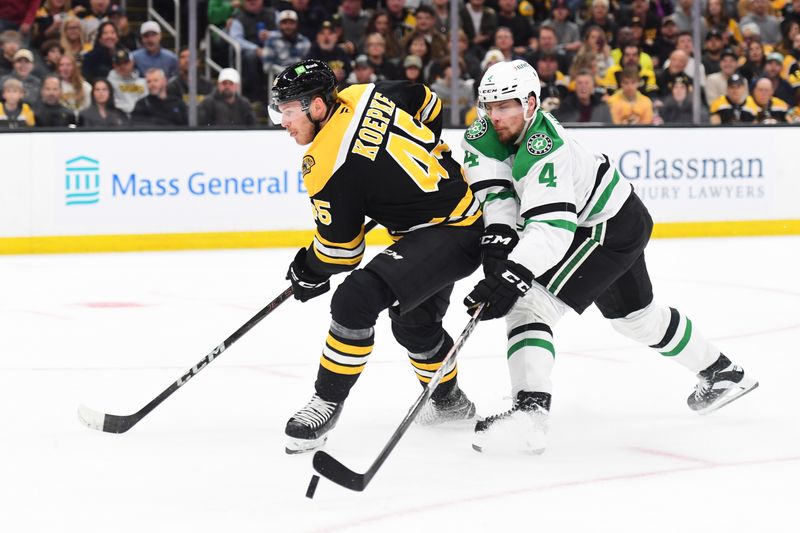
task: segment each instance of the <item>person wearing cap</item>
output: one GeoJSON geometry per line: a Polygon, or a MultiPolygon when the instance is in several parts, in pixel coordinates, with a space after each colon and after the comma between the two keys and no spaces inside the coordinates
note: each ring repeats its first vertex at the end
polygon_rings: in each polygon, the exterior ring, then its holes
{"type": "Polygon", "coordinates": [[[188,126],[188,109],[181,99],[168,95],[166,90],[167,80],[163,71],[154,67],[146,72],[145,79],[149,94],[136,102],[131,117],[134,124],[148,127],[171,126],[188,126]]]}
{"type": "Polygon", "coordinates": [[[752,95],[748,97],[748,104],[754,109],[755,115],[755,122],[761,124],[768,124],[785,123],[787,113],[789,109],[787,102],[774,96],[774,91],[772,82],[769,78],[761,77],[753,84],[752,95]]]}
{"type": "Polygon", "coordinates": [[[580,30],[577,24],[569,20],[571,12],[567,0],[555,0],[552,5],[550,18],[547,19],[541,24],[553,27],[557,35],[560,49],[570,54],[575,53],[581,47],[580,30]]]}
{"type": "Polygon", "coordinates": [[[724,46],[723,34],[715,28],[711,28],[706,35],[702,61],[706,74],[709,75],[720,71],[720,61],[724,46]]]}
{"type": "Polygon", "coordinates": [[[147,21],[142,24],[140,28],[140,35],[142,43],[142,47],[132,52],[132,58],[136,68],[141,75],[154,68],[162,70],[169,79],[178,74],[178,60],[176,55],[171,51],[161,48],[161,29],[158,23],[154,21],[147,21]]]}
{"type": "Polygon", "coordinates": [[[3,78],[0,83],[9,78],[15,79],[19,81],[23,84],[25,96],[24,100],[35,107],[39,100],[42,80],[33,73],[34,65],[34,58],[31,51],[23,48],[18,50],[13,57],[13,68],[12,72],[3,78]]]}
{"type": "Polygon", "coordinates": [[[403,61],[404,80],[414,83],[424,83],[422,72],[422,62],[420,58],[414,55],[408,55],[403,61]]]}
{"type": "Polygon", "coordinates": [[[134,66],[133,61],[127,51],[119,48],[115,53],[113,60],[113,69],[107,76],[108,81],[112,88],[117,109],[129,115],[131,114],[136,103],[148,94],[147,85],[144,78],[140,77],[134,66]]]}
{"type": "Polygon", "coordinates": [[[3,97],[0,101],[0,127],[12,129],[35,125],[35,115],[30,105],[23,101],[25,90],[23,84],[15,78],[9,76],[0,81],[0,93],[3,97]]]}
{"type": "Polygon", "coordinates": [[[661,28],[657,37],[653,45],[650,53],[655,67],[659,68],[663,68],[664,63],[668,60],[670,55],[676,48],[679,31],[678,31],[674,16],[666,16],[661,21],[661,28]]]}
{"type": "Polygon", "coordinates": [[[351,69],[350,58],[344,50],[338,43],[338,35],[331,21],[325,21],[322,24],[308,53],[308,57],[318,59],[325,62],[335,74],[338,83],[340,84],[346,80],[350,73],[351,69]]]}
{"type": "Polygon", "coordinates": [[[719,97],[710,104],[710,123],[714,125],[724,125],[753,123],[755,116],[755,110],[752,105],[748,105],[750,100],[747,90],[747,81],[740,73],[734,73],[727,79],[727,85],[726,94],[719,97]]]}
{"type": "Polygon", "coordinates": [[[721,53],[719,63],[720,67],[720,71],[709,75],[704,86],[705,95],[708,102],[712,103],[722,96],[726,94],[727,88],[727,82],[731,75],[735,73],[738,68],[738,55],[731,49],[724,49],[721,53]]]}
{"type": "Polygon", "coordinates": [[[375,73],[374,69],[368,58],[364,53],[355,58],[353,72],[348,77],[346,81],[348,86],[353,85],[371,83],[378,81],[378,77],[375,73]]]}
{"type": "Polygon", "coordinates": [[[11,73],[13,69],[13,59],[15,54],[22,47],[22,39],[18,31],[12,30],[7,30],[7,31],[0,33],[0,46],[2,46],[2,50],[0,50],[0,77],[3,77],[11,73]]]}
{"type": "Polygon", "coordinates": [[[36,127],[67,127],[76,125],[76,116],[74,111],[69,109],[62,105],[60,101],[62,96],[61,87],[61,81],[56,75],[48,75],[44,80],[41,87],[40,102],[34,108],[36,120],[36,127]]]}
{"type": "MultiPolygon", "coordinates": [[[[180,51],[178,62],[178,74],[169,80],[167,88],[168,94],[182,99],[188,106],[189,102],[189,85],[188,81],[189,75],[189,47],[183,47],[180,51]]],[[[197,88],[197,101],[202,102],[205,97],[211,94],[214,90],[214,85],[209,79],[201,75],[197,69],[197,60],[193,68],[196,72],[197,88]]]]}
{"type": "Polygon", "coordinates": [[[265,43],[263,57],[265,73],[268,69],[275,67],[280,71],[284,67],[302,60],[307,57],[312,44],[308,38],[298,32],[298,16],[294,10],[282,10],[278,17],[279,32],[271,32],[265,43]]]}
{"type": "Polygon", "coordinates": [[[135,32],[131,31],[129,20],[125,9],[116,3],[110,6],[108,13],[108,19],[116,25],[119,35],[119,46],[127,50],[134,50],[139,48],[139,42],[135,32]]]}
{"type": "Polygon", "coordinates": [[[763,73],[763,77],[767,79],[772,83],[773,91],[773,96],[791,105],[795,104],[794,92],[790,83],[781,76],[784,58],[783,55],[777,52],[773,52],[767,55],[763,73]]]}
{"type": "Polygon", "coordinates": [[[232,68],[225,68],[220,71],[217,81],[217,87],[209,97],[204,99],[198,106],[198,125],[217,126],[254,126],[257,122],[250,101],[240,95],[241,81],[238,71],[232,68]]]}
{"type": "Polygon", "coordinates": [[[113,68],[112,60],[117,48],[119,40],[118,31],[111,21],[106,21],[101,23],[96,32],[95,44],[91,51],[84,54],[81,68],[84,78],[91,82],[97,79],[106,77],[113,68]]]}
{"type": "Polygon", "coordinates": [[[771,9],[769,0],[750,0],[748,7],[749,13],[741,18],[740,25],[743,29],[747,23],[752,23],[758,26],[762,42],[773,46],[781,41],[780,20],[776,17],[769,14],[771,9]]]}
{"type": "MultiPolygon", "coordinates": [[[[690,96],[693,90],[693,86],[691,78],[686,75],[679,75],[673,79],[669,86],[670,94],[663,100],[663,104],[659,111],[660,119],[667,124],[693,124],[693,104],[690,96]]],[[[708,121],[708,115],[704,105],[701,109],[700,123],[704,123],[708,121]]]]}
{"type": "Polygon", "coordinates": [[[111,0],[89,0],[89,8],[88,12],[76,12],[76,14],[81,20],[82,32],[86,41],[89,42],[96,40],[96,34],[100,27],[101,23],[109,20],[108,17],[111,0]]]}

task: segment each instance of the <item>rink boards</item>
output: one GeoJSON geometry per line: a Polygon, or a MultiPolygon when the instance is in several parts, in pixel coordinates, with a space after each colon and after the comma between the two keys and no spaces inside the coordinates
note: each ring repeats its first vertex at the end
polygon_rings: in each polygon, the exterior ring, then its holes
{"type": "MultiPolygon", "coordinates": [[[[23,253],[301,246],[310,242],[313,219],[300,168],[304,152],[282,131],[199,131],[10,133],[0,135],[0,253],[23,253]]],[[[656,222],[656,237],[800,234],[800,182],[796,175],[796,152],[800,142],[800,128],[664,128],[597,128],[572,130],[576,138],[590,150],[608,154],[646,203],[656,222]]],[[[460,130],[446,130],[443,137],[461,161],[460,130]]],[[[386,235],[375,231],[371,242],[388,242],[386,235]]]]}

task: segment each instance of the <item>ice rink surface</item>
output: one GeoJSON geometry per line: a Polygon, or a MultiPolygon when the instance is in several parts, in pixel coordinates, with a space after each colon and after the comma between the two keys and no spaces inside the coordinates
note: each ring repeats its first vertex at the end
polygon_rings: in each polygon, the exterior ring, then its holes
{"type": "MultiPolygon", "coordinates": [[[[518,531],[565,532],[800,532],[797,503],[800,492],[800,416],[797,397],[800,289],[797,272],[800,237],[654,240],[647,251],[657,299],[684,311],[705,335],[761,382],[757,391],[704,418],[689,411],[684,402],[697,380],[682,367],[617,335],[595,309],[566,317],[555,330],[557,357],[549,449],[541,456],[478,454],[471,449],[471,424],[434,428],[412,427],[364,493],[352,493],[322,478],[313,501],[303,497],[312,472],[311,455],[287,456],[282,432],[287,419],[310,398],[329,318],[329,294],[305,304],[289,300],[125,435],[106,434],[81,426],[75,413],[79,403],[114,414],[133,414],[288,286],[282,278],[295,250],[146,253],[0,257],[0,530],[5,533],[38,532],[428,532],[518,531]]],[[[376,330],[376,348],[326,446],[327,451],[355,470],[363,471],[374,459],[421,390],[404,353],[392,337],[384,313],[376,330]]],[[[503,323],[481,323],[460,354],[460,382],[484,416],[510,406],[503,323]]],[[[476,278],[457,284],[446,326],[455,338],[468,320],[460,302],[476,278]]]]}

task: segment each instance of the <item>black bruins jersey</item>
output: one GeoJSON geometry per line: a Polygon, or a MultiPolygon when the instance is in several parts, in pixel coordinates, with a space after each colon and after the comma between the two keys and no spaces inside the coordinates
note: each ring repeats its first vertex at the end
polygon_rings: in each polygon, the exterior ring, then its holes
{"type": "Polygon", "coordinates": [[[751,99],[749,95],[743,104],[737,104],[731,101],[727,95],[722,95],[710,104],[710,115],[718,115],[722,124],[753,123],[756,117],[757,111],[750,104],[751,99]]]}
{"type": "Polygon", "coordinates": [[[311,253],[307,254],[307,263],[314,271],[331,274],[354,269],[362,259],[364,252],[364,220],[368,217],[383,225],[395,239],[409,232],[436,225],[469,226],[480,221],[480,206],[468,187],[460,166],[451,156],[450,149],[440,138],[442,101],[425,85],[390,81],[352,86],[339,93],[337,106],[328,122],[317,135],[304,156],[302,164],[303,179],[310,198],[317,227],[311,253]]]}

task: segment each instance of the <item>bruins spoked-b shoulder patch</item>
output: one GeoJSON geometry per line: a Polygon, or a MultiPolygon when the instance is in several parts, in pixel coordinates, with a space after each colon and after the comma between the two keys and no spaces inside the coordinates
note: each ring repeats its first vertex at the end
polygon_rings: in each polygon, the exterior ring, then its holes
{"type": "Polygon", "coordinates": [[[311,170],[315,163],[315,159],[310,155],[306,155],[302,161],[302,175],[304,176],[308,174],[311,170]]]}
{"type": "Polygon", "coordinates": [[[487,131],[488,127],[487,122],[485,118],[479,118],[472,123],[465,133],[465,137],[469,140],[474,140],[479,138],[483,136],[487,131]]]}
{"type": "Polygon", "coordinates": [[[529,138],[526,145],[527,150],[531,155],[540,156],[547,154],[552,150],[554,144],[552,139],[547,135],[543,133],[536,133],[529,138]]]}

